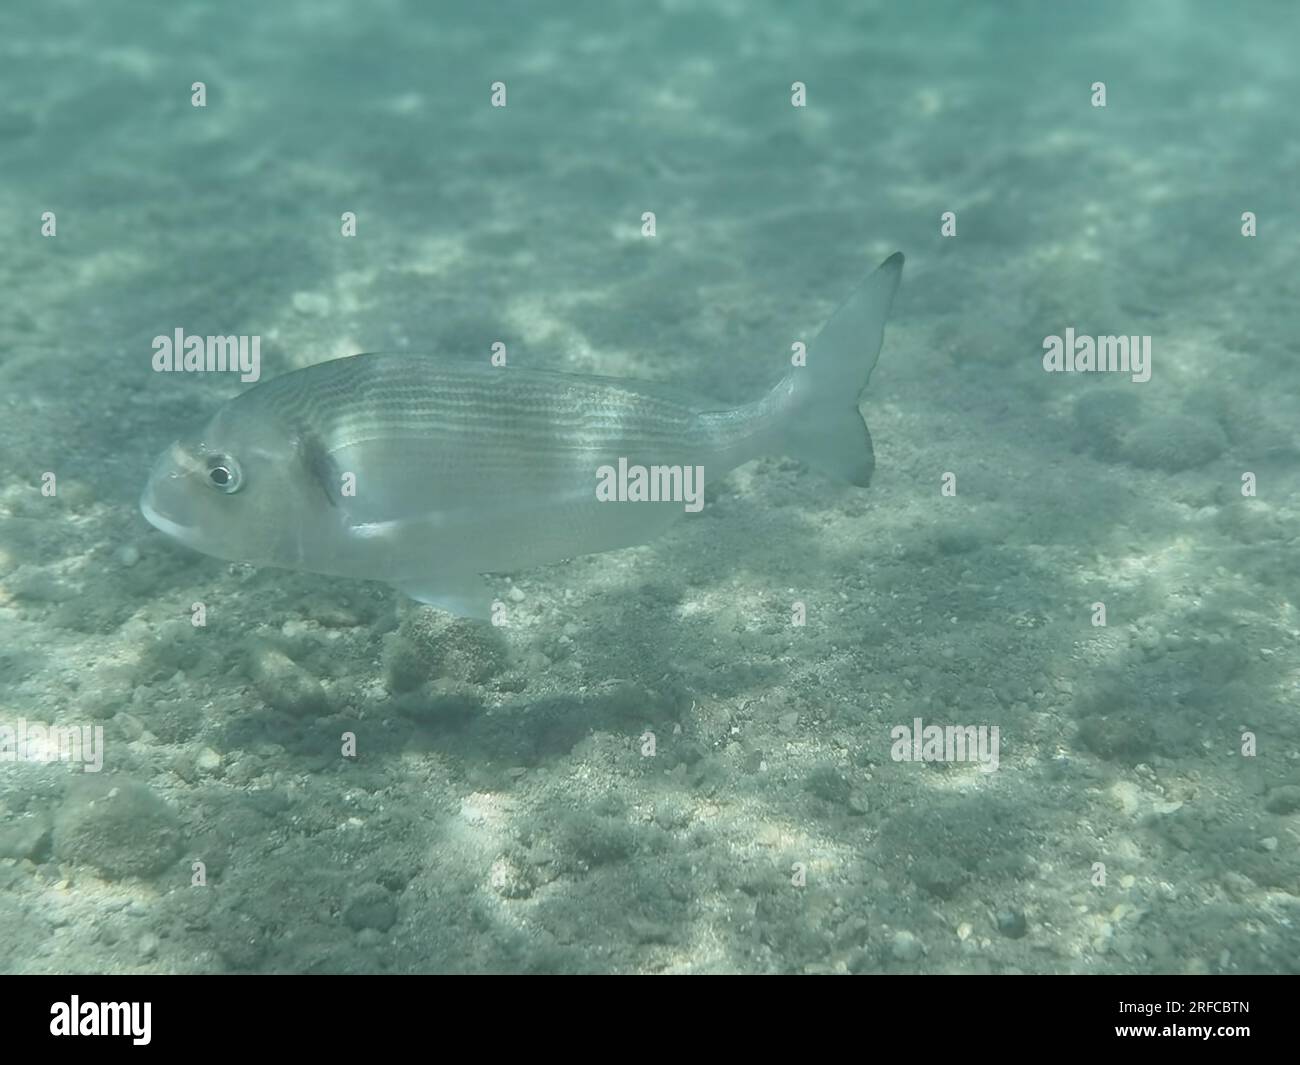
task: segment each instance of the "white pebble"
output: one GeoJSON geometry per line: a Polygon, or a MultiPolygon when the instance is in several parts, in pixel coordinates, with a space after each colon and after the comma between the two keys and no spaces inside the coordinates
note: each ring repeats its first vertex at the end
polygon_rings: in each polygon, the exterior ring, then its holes
{"type": "Polygon", "coordinates": [[[891,954],[898,961],[914,961],[920,958],[923,952],[922,944],[913,934],[905,930],[900,930],[892,937],[891,954]]]}

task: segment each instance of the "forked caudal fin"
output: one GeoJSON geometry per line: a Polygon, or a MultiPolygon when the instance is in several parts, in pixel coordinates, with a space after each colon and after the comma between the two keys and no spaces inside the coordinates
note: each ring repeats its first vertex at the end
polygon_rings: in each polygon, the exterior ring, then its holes
{"type": "Polygon", "coordinates": [[[868,381],[881,350],[885,321],[900,281],[904,257],[896,252],[884,261],[835,312],[808,347],[805,366],[796,368],[777,388],[788,393],[783,403],[786,411],[774,442],[781,452],[804,461],[832,476],[862,487],[869,483],[875,461],[868,429],[856,404],[868,381]]]}

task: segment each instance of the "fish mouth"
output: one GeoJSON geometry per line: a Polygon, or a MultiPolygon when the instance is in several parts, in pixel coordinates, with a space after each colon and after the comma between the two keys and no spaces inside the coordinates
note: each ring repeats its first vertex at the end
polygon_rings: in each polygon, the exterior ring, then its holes
{"type": "Polygon", "coordinates": [[[199,537],[198,524],[192,520],[196,517],[194,508],[186,497],[183,485],[186,455],[178,442],[159,458],[146,481],[139,500],[139,508],[143,516],[152,526],[168,536],[187,545],[193,545],[199,537]],[[190,518],[190,523],[177,519],[190,518]]]}
{"type": "Polygon", "coordinates": [[[182,542],[190,543],[196,530],[194,526],[182,524],[160,514],[151,502],[153,495],[151,488],[147,486],[139,502],[140,511],[146,520],[154,527],[165,534],[182,542]]]}
{"type": "Polygon", "coordinates": [[[180,521],[179,517],[195,517],[193,507],[189,506],[181,485],[184,475],[193,463],[179,441],[175,441],[156,461],[146,481],[138,503],[141,514],[152,526],[168,536],[188,545],[194,542],[199,531],[197,524],[180,521]]]}

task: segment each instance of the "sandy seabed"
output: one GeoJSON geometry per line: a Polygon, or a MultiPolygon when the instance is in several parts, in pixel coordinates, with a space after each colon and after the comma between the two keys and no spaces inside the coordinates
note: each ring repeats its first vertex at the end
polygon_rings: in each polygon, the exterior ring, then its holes
{"type": "Polygon", "coordinates": [[[142,26],[129,4],[9,4],[0,18],[0,215],[8,235],[0,278],[0,725],[103,727],[103,772],[35,761],[0,763],[0,970],[15,972],[411,971],[1145,973],[1294,971],[1300,954],[1300,692],[1295,176],[1300,144],[1288,103],[1300,94],[1292,7],[1263,5],[1225,25],[1176,5],[1099,5],[1071,16],[1029,3],[972,16],[966,5],[690,4],[480,4],[435,22],[417,4],[376,3],[360,25],[347,4],[171,6],[142,26]],[[175,548],[143,522],[135,503],[154,455],[241,387],[235,378],[152,373],[150,338],[172,332],[261,335],[266,376],[360,350],[431,350],[478,359],[501,339],[515,364],[667,381],[730,404],[756,397],[866,271],[897,248],[909,261],[864,409],[876,443],[876,480],[862,493],[777,456],[747,465],[710,489],[707,508],[648,546],[492,579],[511,624],[486,630],[411,604],[383,586],[227,564],[175,548]],[[1042,371],[1042,340],[1064,332],[1152,336],[1152,380],[1042,371]],[[999,768],[893,761],[890,730],[915,721],[999,728],[999,768]],[[356,212],[357,237],[338,235],[342,212],[356,212]]]}

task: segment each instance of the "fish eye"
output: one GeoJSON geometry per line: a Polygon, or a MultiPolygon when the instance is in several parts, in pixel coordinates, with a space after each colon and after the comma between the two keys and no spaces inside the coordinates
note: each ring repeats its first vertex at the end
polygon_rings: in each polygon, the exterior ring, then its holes
{"type": "Polygon", "coordinates": [[[228,494],[238,490],[242,482],[242,477],[238,463],[229,455],[215,454],[209,457],[207,465],[207,476],[209,484],[218,490],[228,494]]]}

